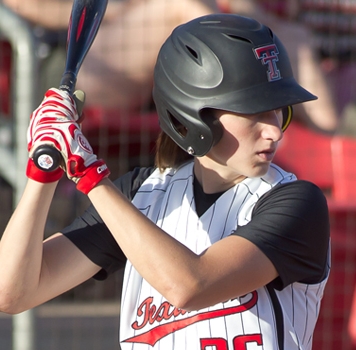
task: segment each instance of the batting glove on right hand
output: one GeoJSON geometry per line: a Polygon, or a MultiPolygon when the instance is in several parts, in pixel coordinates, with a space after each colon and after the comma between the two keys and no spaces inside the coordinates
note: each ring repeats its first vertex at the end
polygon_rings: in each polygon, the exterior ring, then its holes
{"type": "MultiPolygon", "coordinates": [[[[89,143],[82,133],[80,128],[76,121],[79,119],[74,99],[67,92],[52,88],[46,92],[44,100],[39,107],[33,112],[28,130],[28,147],[30,155],[29,165],[26,173],[30,177],[34,175],[38,178],[37,174],[33,169],[34,164],[31,158],[36,148],[43,144],[50,145],[59,150],[63,158],[62,168],[67,174],[68,178],[75,182],[79,190],[86,194],[104,178],[108,177],[110,172],[103,160],[98,160],[89,143]]],[[[44,182],[40,180],[36,181],[44,182]]]]}

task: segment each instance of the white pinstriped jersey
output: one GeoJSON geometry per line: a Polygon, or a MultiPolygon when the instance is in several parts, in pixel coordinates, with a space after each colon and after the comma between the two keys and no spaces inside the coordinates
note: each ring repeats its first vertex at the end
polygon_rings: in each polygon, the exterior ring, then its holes
{"type": "MultiPolygon", "coordinates": [[[[276,318],[270,295],[265,287],[243,296],[194,312],[186,312],[171,305],[139,275],[128,261],[125,272],[121,308],[120,342],[122,350],[253,350],[273,350],[278,349],[276,318]]],[[[227,191],[200,217],[196,215],[193,190],[193,163],[188,163],[176,171],[168,170],[162,174],[157,170],[146,180],[134,197],[133,204],[166,232],[198,254],[215,242],[231,234],[240,226],[246,225],[251,219],[251,213],[258,199],[277,184],[295,181],[295,176],[272,164],[267,174],[262,178],[248,178],[227,191]]],[[[284,350],[300,349],[304,350],[311,349],[312,333],[315,325],[326,280],[320,283],[312,284],[295,283],[276,293],[282,308],[284,328],[284,350]]]]}

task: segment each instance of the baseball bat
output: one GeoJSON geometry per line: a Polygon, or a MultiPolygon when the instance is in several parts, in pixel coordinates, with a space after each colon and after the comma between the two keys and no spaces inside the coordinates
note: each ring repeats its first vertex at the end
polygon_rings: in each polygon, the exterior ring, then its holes
{"type": "MultiPolygon", "coordinates": [[[[83,61],[91,46],[94,40],[105,13],[108,0],[74,0],[68,28],[66,51],[66,59],[64,72],[60,82],[59,89],[66,91],[72,95],[74,92],[78,73],[83,61]]],[[[54,147],[50,145],[41,145],[34,151],[33,156],[34,162],[39,169],[48,172],[56,170],[60,165],[62,161],[62,157],[59,151],[54,147]]]]}

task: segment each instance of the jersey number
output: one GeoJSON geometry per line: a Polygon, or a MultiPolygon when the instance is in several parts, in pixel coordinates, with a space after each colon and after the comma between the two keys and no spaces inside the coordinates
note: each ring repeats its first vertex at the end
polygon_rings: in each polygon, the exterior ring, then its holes
{"type": "MultiPolygon", "coordinates": [[[[233,350],[245,350],[247,349],[246,345],[249,343],[257,343],[257,345],[263,345],[262,338],[261,334],[255,334],[251,335],[246,335],[236,336],[233,340],[233,350]]],[[[228,350],[228,344],[226,339],[220,338],[207,338],[205,339],[200,339],[201,350],[228,350]]]]}

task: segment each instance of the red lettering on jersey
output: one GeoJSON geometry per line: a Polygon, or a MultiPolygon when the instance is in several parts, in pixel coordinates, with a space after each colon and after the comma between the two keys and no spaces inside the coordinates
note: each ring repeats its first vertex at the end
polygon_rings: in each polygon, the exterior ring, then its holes
{"type": "MultiPolygon", "coordinates": [[[[233,350],[247,350],[247,343],[256,343],[260,346],[263,345],[262,338],[262,334],[252,334],[250,335],[244,335],[236,336],[233,341],[233,350]]],[[[205,339],[200,339],[201,350],[207,350],[207,347],[214,348],[214,350],[228,350],[228,344],[226,339],[220,338],[207,338],[205,339]]]]}
{"type": "MultiPolygon", "coordinates": [[[[179,320],[174,321],[159,325],[146,332],[128,339],[124,340],[124,342],[135,343],[144,343],[153,346],[158,341],[167,335],[201,321],[223,317],[246,311],[250,309],[257,304],[258,296],[257,292],[255,291],[249,294],[252,296],[243,304],[223,309],[204,312],[179,320]]],[[[154,304],[152,306],[153,298],[149,297],[139,306],[136,316],[143,317],[140,325],[137,321],[132,324],[132,328],[136,330],[142,329],[147,323],[152,324],[156,321],[158,322],[164,319],[168,320],[179,315],[184,315],[187,311],[175,308],[170,312],[168,306],[174,307],[165,301],[158,309],[154,304]]]]}
{"type": "Polygon", "coordinates": [[[144,316],[140,325],[137,321],[132,324],[132,328],[136,330],[141,329],[147,325],[147,323],[152,324],[156,321],[159,322],[163,320],[168,320],[172,317],[176,317],[179,315],[183,315],[187,312],[181,309],[175,308],[170,312],[172,305],[167,302],[161,304],[157,311],[155,310],[157,309],[155,305],[151,305],[154,298],[150,297],[142,302],[138,309],[137,314],[139,316],[144,316]]]}
{"type": "Polygon", "coordinates": [[[245,350],[247,349],[246,345],[249,343],[257,343],[257,345],[261,345],[263,344],[262,339],[262,335],[260,334],[254,334],[250,335],[244,335],[238,336],[234,338],[234,350],[245,350]]]}
{"type": "Polygon", "coordinates": [[[200,340],[201,350],[206,350],[208,346],[209,347],[214,347],[215,349],[216,350],[228,350],[228,344],[226,340],[222,338],[209,338],[205,339],[202,339],[200,340]]]}
{"type": "Polygon", "coordinates": [[[281,75],[276,63],[279,60],[278,57],[279,52],[277,47],[274,43],[269,45],[257,48],[254,49],[255,55],[257,59],[261,60],[261,61],[263,65],[267,65],[268,69],[267,74],[268,81],[275,81],[281,79],[281,75]]]}

